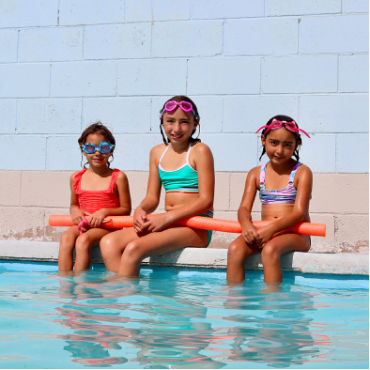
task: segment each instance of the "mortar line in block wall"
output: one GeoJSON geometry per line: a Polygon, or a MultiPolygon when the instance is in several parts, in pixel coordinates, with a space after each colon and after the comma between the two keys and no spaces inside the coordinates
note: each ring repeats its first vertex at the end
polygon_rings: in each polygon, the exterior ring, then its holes
{"type": "Polygon", "coordinates": [[[19,47],[20,33],[20,29],[17,29],[18,33],[17,31],[17,54],[16,63],[18,63],[19,59],[19,47]]]}
{"type": "Polygon", "coordinates": [[[81,61],[85,61],[84,56],[84,51],[85,35],[85,31],[86,27],[84,25],[82,28],[82,44],[81,57],[81,61]]]}
{"type": "Polygon", "coordinates": [[[60,10],[60,1],[62,0],[58,0],[58,4],[57,15],[57,26],[61,25],[60,24],[60,16],[59,18],[60,10]]]}
{"type": "MultiPolygon", "coordinates": [[[[282,19],[290,19],[299,17],[301,18],[314,18],[321,17],[319,18],[330,17],[332,18],[340,16],[342,17],[353,16],[365,16],[369,13],[362,12],[344,13],[339,12],[337,13],[309,14],[278,15],[266,16],[254,16],[213,18],[212,19],[206,18],[193,19],[183,20],[177,20],[173,19],[167,20],[156,20],[155,23],[191,22],[210,22],[226,20],[236,21],[245,20],[262,20],[275,18],[282,19]]],[[[142,21],[126,22],[125,21],[119,22],[108,22],[97,23],[77,24],[63,25],[59,24],[53,25],[45,25],[39,26],[35,25],[19,26],[1,27],[0,25],[0,30],[5,29],[20,29],[18,30],[33,28],[37,29],[44,28],[70,28],[83,27],[87,26],[90,27],[111,26],[128,24],[132,24],[153,23],[154,21],[152,15],[152,20],[148,21],[146,20],[142,21]]]]}
{"type": "Polygon", "coordinates": [[[337,84],[337,93],[339,93],[339,59],[340,55],[338,53],[337,58],[337,82],[336,80],[337,84]]]}
{"type": "MultiPolygon", "coordinates": [[[[189,58],[189,56],[150,56],[140,57],[134,56],[136,57],[96,58],[79,59],[63,60],[47,60],[12,62],[0,62],[0,65],[6,64],[4,65],[43,64],[53,63],[56,64],[61,64],[83,62],[87,63],[100,62],[112,62],[116,61],[120,62],[125,61],[133,61],[137,60],[141,61],[162,60],[185,60],[189,58]]],[[[260,53],[251,55],[247,54],[229,55],[220,54],[210,55],[206,55],[199,57],[191,57],[195,59],[212,60],[218,60],[223,58],[228,59],[238,59],[243,58],[247,59],[254,58],[265,58],[272,59],[289,58],[322,57],[326,57],[339,56],[338,52],[333,52],[331,53],[299,54],[281,55],[261,55],[260,53]]],[[[341,52],[340,56],[366,56],[369,54],[365,52],[341,52]]],[[[316,94],[326,95],[329,94],[336,94],[339,92],[325,91],[320,92],[306,93],[307,95],[316,94]]],[[[279,95],[294,94],[292,93],[280,92],[279,94],[274,92],[265,94],[275,94],[279,95]]],[[[346,94],[353,94],[353,92],[343,92],[346,94]]],[[[242,94],[234,94],[237,95],[244,95],[242,94]]]]}
{"type": "Polygon", "coordinates": [[[297,55],[300,55],[300,42],[299,44],[300,36],[300,29],[301,19],[299,16],[297,19],[298,24],[297,31],[298,31],[297,34],[297,55]]]}
{"type": "Polygon", "coordinates": [[[51,94],[52,78],[52,68],[53,64],[51,63],[50,62],[49,71],[49,94],[48,98],[50,99],[51,98],[51,94]]]}

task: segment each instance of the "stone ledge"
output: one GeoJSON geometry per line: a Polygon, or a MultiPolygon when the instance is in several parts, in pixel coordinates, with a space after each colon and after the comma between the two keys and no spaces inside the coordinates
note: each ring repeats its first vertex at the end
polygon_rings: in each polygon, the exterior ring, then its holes
{"type": "MultiPolygon", "coordinates": [[[[283,270],[307,273],[350,275],[369,275],[369,256],[357,254],[332,254],[306,253],[294,252],[283,256],[281,260],[283,270]]],[[[147,258],[143,261],[143,265],[151,265],[201,268],[222,269],[226,269],[227,253],[227,249],[207,249],[185,248],[182,250],[159,256],[147,258]]],[[[42,261],[57,262],[59,242],[0,241],[0,259],[7,260],[42,261]]],[[[246,267],[247,270],[262,270],[261,257],[258,253],[247,260],[246,267]]],[[[92,261],[95,263],[102,263],[99,247],[94,247],[92,251],[92,261]]]]}

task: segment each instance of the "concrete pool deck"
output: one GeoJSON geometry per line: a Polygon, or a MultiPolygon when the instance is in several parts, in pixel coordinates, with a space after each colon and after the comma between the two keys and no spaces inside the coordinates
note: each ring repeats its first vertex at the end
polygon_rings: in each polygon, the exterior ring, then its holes
{"type": "MultiPolygon", "coordinates": [[[[294,252],[283,256],[281,260],[283,270],[307,273],[350,275],[369,275],[369,255],[350,253],[333,254],[323,253],[306,253],[294,252]]],[[[201,268],[226,269],[227,255],[227,249],[207,249],[185,248],[182,250],[159,256],[147,258],[143,261],[143,265],[154,265],[201,268]]],[[[16,241],[2,240],[0,243],[0,259],[6,260],[29,261],[38,261],[57,262],[59,242],[16,241]]],[[[261,270],[262,267],[260,254],[252,256],[246,264],[246,270],[261,270]]],[[[95,263],[103,263],[98,246],[92,249],[92,261],[95,263]]]]}

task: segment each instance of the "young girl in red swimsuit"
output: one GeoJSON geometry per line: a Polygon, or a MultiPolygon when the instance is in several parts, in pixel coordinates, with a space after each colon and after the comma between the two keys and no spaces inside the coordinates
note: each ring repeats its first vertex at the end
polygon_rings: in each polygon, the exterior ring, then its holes
{"type": "Polygon", "coordinates": [[[118,169],[111,169],[109,160],[113,155],[115,140],[112,134],[105,126],[98,122],[85,129],[78,141],[82,153],[86,158],[87,162],[82,170],[73,174],[70,179],[71,197],[70,213],[75,226],[70,227],[62,236],[60,242],[58,261],[58,268],[61,273],[71,272],[73,268],[73,251],[76,251],[74,271],[78,273],[89,268],[91,259],[90,254],[91,246],[110,232],[100,227],[107,216],[129,215],[131,211],[131,201],[128,182],[126,175],[118,169]],[[85,167],[88,162],[89,168],[85,167]]]}
{"type": "Polygon", "coordinates": [[[290,116],[278,115],[271,118],[266,125],[261,127],[257,132],[263,129],[261,138],[263,149],[261,157],[266,153],[270,161],[266,164],[252,169],[248,174],[242,200],[238,212],[238,218],[242,228],[242,235],[229,245],[227,267],[227,277],[229,281],[240,282],[245,279],[245,262],[248,257],[260,251],[264,272],[264,282],[278,284],[282,281],[282,271],[280,265],[280,257],[284,254],[294,251],[307,252],[310,248],[310,237],[282,231],[300,222],[310,222],[309,205],[312,189],[312,172],[308,167],[299,162],[299,147],[302,143],[301,132],[310,137],[305,131],[299,128],[295,121],[290,116]],[[261,218],[272,222],[258,231],[252,224],[251,212],[257,190],[259,192],[262,205],[261,218]]]}

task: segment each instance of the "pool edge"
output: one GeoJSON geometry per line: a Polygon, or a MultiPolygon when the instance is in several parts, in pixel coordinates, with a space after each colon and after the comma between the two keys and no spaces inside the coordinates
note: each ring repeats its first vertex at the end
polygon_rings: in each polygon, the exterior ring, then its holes
{"type": "MultiPolygon", "coordinates": [[[[344,275],[369,275],[369,255],[345,253],[340,254],[314,253],[306,253],[294,252],[286,255],[281,258],[281,262],[283,271],[291,271],[305,273],[310,273],[344,275]]],[[[217,269],[226,269],[227,253],[227,249],[211,249],[185,248],[182,250],[159,256],[147,258],[143,261],[143,265],[186,267],[217,269]]],[[[0,240],[0,259],[4,260],[44,262],[57,262],[59,242],[53,242],[0,240]]],[[[261,270],[262,266],[260,254],[257,254],[248,259],[246,266],[246,270],[261,270]]],[[[99,247],[92,250],[92,261],[95,263],[102,263],[99,247]]]]}

